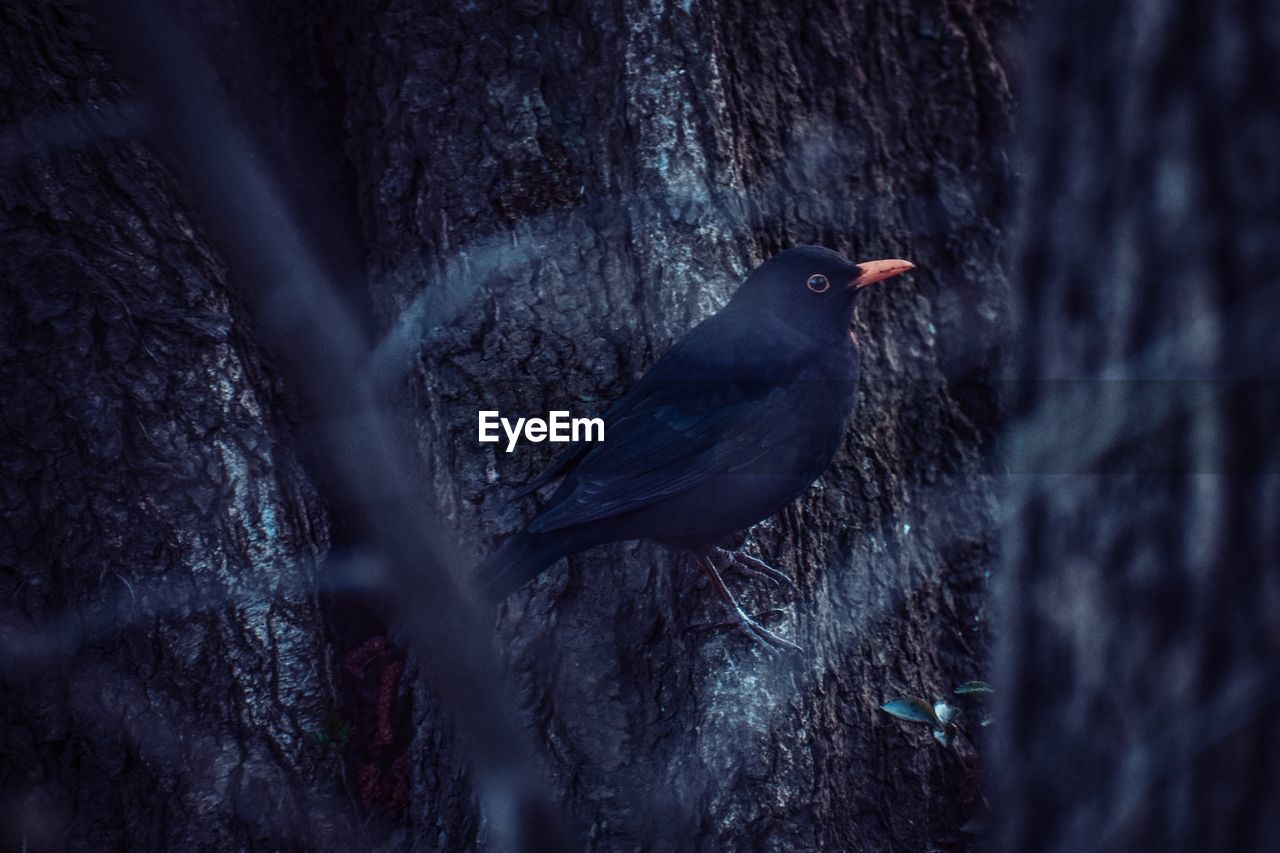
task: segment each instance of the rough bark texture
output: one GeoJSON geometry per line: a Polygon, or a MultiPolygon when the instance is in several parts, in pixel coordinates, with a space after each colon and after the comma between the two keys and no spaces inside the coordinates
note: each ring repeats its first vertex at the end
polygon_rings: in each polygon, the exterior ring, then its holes
{"type": "Polygon", "coordinates": [[[1029,55],[1023,115],[1027,174],[1017,269],[1027,373],[1023,423],[1011,443],[1015,480],[999,629],[993,796],[996,849],[1004,851],[1171,850],[1275,850],[1280,844],[1280,751],[1273,730],[1278,710],[1280,480],[1277,307],[1280,296],[1280,158],[1277,86],[1280,81],[1280,7],[1275,3],[1051,3],[1042,8],[1029,55]]]}
{"type": "MultiPolygon", "coordinates": [[[[6,849],[226,849],[310,842],[332,825],[325,787],[341,781],[338,759],[317,738],[334,703],[314,586],[315,554],[326,545],[325,518],[288,440],[288,405],[228,287],[226,272],[165,167],[139,141],[111,141],[110,115],[133,102],[103,49],[103,35],[86,9],[30,3],[0,10],[0,122],[8,131],[0,177],[0,253],[5,267],[0,326],[0,647],[0,845],[6,849]]],[[[127,119],[113,133],[136,132],[127,119]]]]}
{"type": "MultiPolygon", "coordinates": [[[[901,692],[937,696],[976,674],[984,659],[983,578],[992,558],[991,525],[979,453],[994,410],[990,395],[966,385],[962,403],[951,382],[991,370],[1003,303],[996,216],[1006,175],[999,143],[1009,119],[1009,92],[992,42],[1007,12],[977,4],[773,4],[625,2],[572,11],[539,3],[477,5],[445,12],[411,1],[351,10],[355,40],[342,59],[349,152],[356,171],[374,301],[387,333],[379,367],[411,390],[421,449],[441,501],[473,543],[494,543],[513,532],[537,502],[514,503],[512,490],[549,459],[549,451],[530,444],[509,455],[474,440],[477,408],[525,415],[557,408],[597,413],[696,321],[718,307],[754,263],[793,243],[819,242],[858,257],[906,256],[920,273],[868,297],[857,326],[868,360],[858,417],[838,463],[802,501],[752,532],[761,553],[797,577],[800,592],[790,601],[736,585],[753,607],[786,606],[775,626],[807,649],[799,665],[775,662],[734,633],[696,628],[725,614],[684,558],[647,545],[621,545],[574,558],[507,602],[497,625],[513,688],[544,749],[557,794],[590,849],[921,849],[962,844],[955,833],[974,809],[971,770],[927,735],[878,713],[877,704],[901,692]]],[[[484,835],[458,786],[462,771],[445,723],[422,694],[413,717],[411,832],[417,842],[464,848],[484,835]]]]}

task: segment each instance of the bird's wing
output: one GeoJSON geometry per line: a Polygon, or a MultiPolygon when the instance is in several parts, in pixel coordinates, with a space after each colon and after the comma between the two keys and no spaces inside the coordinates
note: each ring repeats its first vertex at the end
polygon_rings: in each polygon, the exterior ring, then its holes
{"type": "Polygon", "coordinates": [[[626,512],[685,491],[708,477],[748,467],[802,436],[804,424],[794,411],[796,380],[810,379],[806,365],[809,353],[799,348],[773,346],[756,336],[744,341],[706,324],[697,328],[651,369],[636,387],[606,414],[605,441],[586,452],[573,470],[574,488],[554,502],[529,525],[532,532],[545,532],[626,512]]]}
{"type": "MultiPolygon", "coordinates": [[[[513,494],[517,498],[529,495],[542,486],[567,474],[573,466],[593,445],[589,442],[580,440],[569,443],[555,457],[549,465],[513,494]]],[[[602,417],[607,435],[611,424],[617,423],[619,417],[627,411],[634,402],[636,395],[634,392],[623,397],[610,406],[602,417]]]]}

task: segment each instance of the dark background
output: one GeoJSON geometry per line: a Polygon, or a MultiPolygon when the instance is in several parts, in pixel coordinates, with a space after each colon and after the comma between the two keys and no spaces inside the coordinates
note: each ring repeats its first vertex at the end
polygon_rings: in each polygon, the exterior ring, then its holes
{"type": "Polygon", "coordinates": [[[810,850],[1273,850],[1280,840],[1277,719],[1280,364],[1280,10],[1275,2],[764,2],[625,0],[607,3],[110,2],[97,5],[22,0],[0,7],[0,842],[15,850],[375,849],[810,850]],[[855,423],[832,469],[794,505],[745,534],[744,545],[797,579],[794,595],[732,581],[740,597],[806,653],[782,660],[713,625],[724,612],[686,559],[648,544],[626,543],[575,556],[508,600],[494,618],[468,604],[454,583],[537,508],[512,496],[555,448],[524,444],[514,454],[475,442],[475,412],[597,414],[764,258],[798,243],[820,243],[857,259],[909,257],[918,269],[868,295],[855,322],[865,366],[855,423]],[[955,705],[960,729],[948,745],[879,707],[904,695],[955,705]],[[958,697],[955,687],[978,678],[995,692],[958,697]]]}

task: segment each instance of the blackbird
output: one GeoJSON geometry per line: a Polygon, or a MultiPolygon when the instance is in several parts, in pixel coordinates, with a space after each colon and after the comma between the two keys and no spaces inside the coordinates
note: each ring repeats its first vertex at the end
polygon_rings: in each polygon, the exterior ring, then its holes
{"type": "MultiPolygon", "coordinates": [[[[860,289],[914,268],[898,258],[857,264],[824,247],[804,246],[784,250],[755,269],[721,310],[692,329],[649,369],[637,385],[604,413],[604,441],[570,445],[517,495],[526,495],[560,476],[564,479],[540,514],[480,566],[475,583],[485,597],[497,602],[568,554],[618,540],[647,539],[690,551],[747,634],[771,647],[795,647],[753,620],[735,601],[710,557],[719,541],[772,515],[804,492],[827,469],[851,421],[859,372],[858,342],[849,329],[860,289]]],[[[731,564],[776,583],[791,583],[785,574],[750,556],[733,554],[731,564]]]]}

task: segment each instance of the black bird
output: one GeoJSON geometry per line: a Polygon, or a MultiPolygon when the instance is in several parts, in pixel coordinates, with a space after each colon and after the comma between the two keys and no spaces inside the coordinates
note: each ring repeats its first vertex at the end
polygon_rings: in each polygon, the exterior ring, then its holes
{"type": "MultiPolygon", "coordinates": [[[[568,554],[612,541],[646,538],[690,551],[719,594],[731,604],[741,628],[770,646],[792,646],[748,617],[734,599],[709,556],[718,541],[773,514],[800,495],[825,471],[837,451],[851,419],[859,371],[859,349],[850,329],[858,292],[864,287],[914,268],[912,263],[895,259],[856,264],[826,248],[806,246],[783,251],[755,269],[721,310],[692,329],[606,412],[603,442],[572,445],[518,494],[525,495],[560,476],[565,478],[541,513],[479,568],[475,582],[486,597],[497,602],[568,554]]],[[[744,570],[790,584],[788,576],[751,557],[736,553],[731,560],[744,570]]]]}

